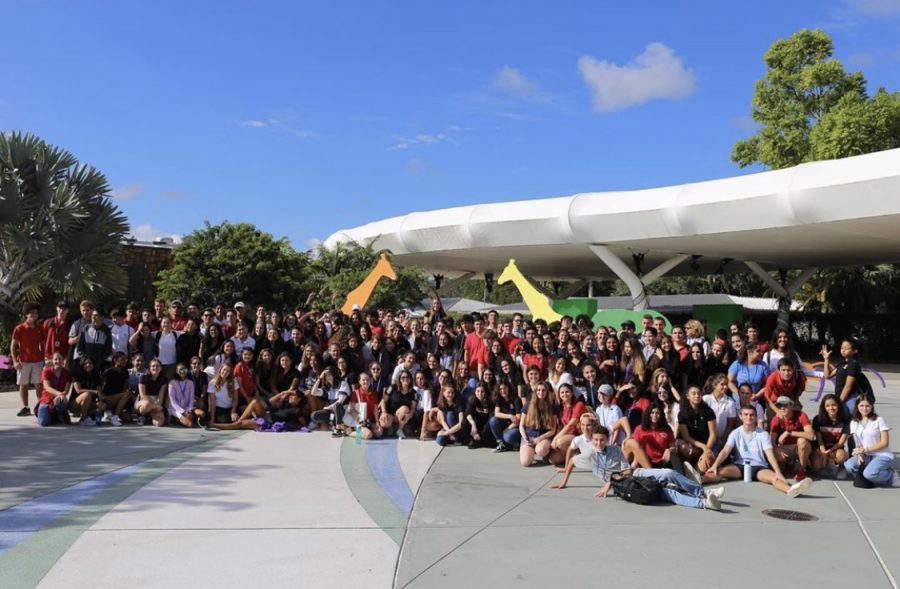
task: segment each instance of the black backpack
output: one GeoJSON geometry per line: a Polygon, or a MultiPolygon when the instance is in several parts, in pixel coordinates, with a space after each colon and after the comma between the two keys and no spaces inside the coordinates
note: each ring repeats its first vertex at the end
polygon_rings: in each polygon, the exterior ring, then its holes
{"type": "Polygon", "coordinates": [[[662,498],[662,492],[663,488],[660,482],[651,477],[635,476],[623,476],[619,474],[613,474],[610,480],[612,488],[616,495],[628,502],[644,505],[648,505],[660,502],[662,498]]]}

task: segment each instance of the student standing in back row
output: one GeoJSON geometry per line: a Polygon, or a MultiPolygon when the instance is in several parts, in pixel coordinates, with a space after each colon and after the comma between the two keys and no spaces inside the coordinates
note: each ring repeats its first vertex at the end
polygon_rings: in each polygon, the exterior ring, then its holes
{"type": "Polygon", "coordinates": [[[42,386],[41,374],[44,366],[43,361],[44,357],[43,348],[45,336],[43,329],[38,323],[39,312],[40,306],[36,303],[26,303],[23,308],[24,321],[13,329],[10,349],[14,368],[17,372],[17,381],[22,407],[17,415],[21,417],[31,415],[31,410],[28,405],[28,390],[30,384],[36,388],[36,396],[40,399],[42,386]]]}

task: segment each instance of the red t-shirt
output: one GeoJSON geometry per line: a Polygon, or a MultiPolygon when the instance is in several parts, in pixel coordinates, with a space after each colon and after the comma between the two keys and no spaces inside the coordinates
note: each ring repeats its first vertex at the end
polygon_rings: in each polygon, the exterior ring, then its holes
{"type": "Polygon", "coordinates": [[[633,433],[633,437],[639,444],[653,464],[658,464],[662,462],[664,451],[674,445],[675,438],[671,428],[666,425],[656,430],[645,430],[642,425],[636,428],[633,433]]]}
{"type": "Polygon", "coordinates": [[[65,357],[67,356],[70,348],[68,341],[70,326],[67,321],[59,322],[55,317],[44,321],[43,328],[45,332],[44,349],[44,355],[45,359],[51,359],[55,352],[59,352],[65,357]]]}
{"type": "MultiPolygon", "coordinates": [[[[46,366],[41,373],[41,382],[48,381],[54,390],[64,393],[71,382],[71,374],[65,367],[61,368],[59,376],[57,376],[52,366],[46,366]]],[[[40,403],[47,404],[52,406],[52,400],[54,395],[45,389],[40,396],[40,403]]]]}
{"type": "Polygon", "coordinates": [[[467,357],[467,366],[470,371],[476,371],[478,367],[479,363],[486,364],[487,358],[487,350],[481,337],[474,332],[466,336],[464,343],[464,347],[467,357]]]}
{"type": "Polygon", "coordinates": [[[18,358],[20,362],[32,363],[41,362],[44,360],[42,349],[45,338],[44,330],[42,326],[36,323],[33,327],[24,322],[14,328],[12,339],[16,340],[19,344],[18,358]]]}
{"type": "Polygon", "coordinates": [[[522,339],[510,334],[502,337],[500,340],[511,356],[515,356],[517,349],[522,339]]]}
{"type": "Polygon", "coordinates": [[[577,421],[586,410],[585,402],[577,401],[571,406],[560,406],[559,423],[560,428],[565,427],[573,418],[577,421]]]}
{"type": "Polygon", "coordinates": [[[235,367],[233,371],[234,377],[239,379],[241,390],[246,397],[252,398],[256,395],[254,379],[254,370],[252,365],[248,365],[243,362],[239,362],[235,367]]]}
{"type": "Polygon", "coordinates": [[[540,373],[540,380],[546,380],[547,378],[548,366],[549,362],[546,356],[539,354],[523,354],[523,363],[525,367],[525,372],[527,373],[528,368],[533,365],[539,369],[540,373]]]}
{"type": "MultiPolygon", "coordinates": [[[[807,415],[802,411],[794,410],[786,419],[779,416],[773,418],[770,425],[770,433],[774,433],[778,437],[785,432],[802,432],[806,427],[811,425],[807,415]]],[[[796,444],[797,439],[796,436],[790,435],[785,438],[783,445],[787,445],[796,444]]]]}
{"type": "Polygon", "coordinates": [[[170,317],[171,326],[174,331],[180,331],[178,332],[184,331],[188,320],[188,318],[184,317],[180,317],[173,319],[170,317]]]}
{"type": "Polygon", "coordinates": [[[380,401],[378,393],[371,389],[365,390],[359,389],[351,394],[350,403],[366,403],[366,419],[374,422],[376,415],[376,408],[380,401]]]}

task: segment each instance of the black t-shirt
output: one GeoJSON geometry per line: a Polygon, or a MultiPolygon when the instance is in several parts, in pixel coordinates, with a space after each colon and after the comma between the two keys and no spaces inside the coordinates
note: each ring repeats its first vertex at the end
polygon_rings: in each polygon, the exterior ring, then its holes
{"type": "Polygon", "coordinates": [[[861,370],[859,362],[854,358],[848,360],[844,360],[836,366],[835,383],[835,393],[840,396],[846,383],[847,377],[851,376],[856,379],[848,398],[851,398],[859,394],[860,390],[859,385],[861,370]]]}
{"type": "Polygon", "coordinates": [[[389,413],[393,414],[401,407],[411,408],[412,404],[416,399],[415,391],[411,389],[405,394],[400,391],[399,387],[392,387],[388,393],[387,402],[387,409],[389,413]]]}
{"type": "Polygon", "coordinates": [[[166,379],[160,374],[155,380],[148,374],[141,376],[140,383],[145,385],[146,395],[157,397],[167,384],[166,379]]]}
{"type": "Polygon", "coordinates": [[[288,390],[294,380],[300,378],[300,375],[293,367],[285,373],[279,367],[278,374],[274,380],[276,394],[288,390]]]}
{"type": "Polygon", "coordinates": [[[850,431],[849,421],[832,421],[829,419],[821,420],[818,415],[813,418],[812,427],[815,432],[821,433],[825,444],[826,448],[830,448],[835,445],[843,434],[849,435],[850,431]]]}
{"type": "Polygon", "coordinates": [[[714,411],[704,402],[701,402],[696,411],[688,406],[682,407],[679,412],[678,419],[678,424],[687,426],[688,432],[693,439],[702,443],[707,443],[709,439],[710,433],[708,424],[709,420],[715,422],[716,418],[714,411]]]}
{"type": "Polygon", "coordinates": [[[496,407],[499,408],[500,412],[505,414],[512,415],[519,414],[522,410],[522,406],[520,398],[517,396],[513,396],[509,400],[505,400],[499,396],[496,402],[496,407]]]}
{"type": "Polygon", "coordinates": [[[127,369],[108,368],[103,374],[103,384],[102,393],[105,397],[119,394],[125,391],[129,383],[129,377],[127,369]]]}
{"type": "Polygon", "coordinates": [[[82,370],[74,370],[72,378],[74,383],[78,383],[82,389],[93,390],[101,389],[102,381],[100,373],[96,370],[92,370],[90,373],[82,370]]]}
{"type": "Polygon", "coordinates": [[[479,401],[477,397],[473,394],[469,399],[467,408],[466,409],[466,414],[473,417],[479,427],[483,427],[487,422],[493,413],[493,406],[491,402],[487,400],[483,401],[479,401]]]}
{"type": "Polygon", "coordinates": [[[188,379],[192,381],[194,385],[195,396],[203,398],[206,396],[208,387],[208,376],[203,370],[196,375],[192,370],[188,375],[188,379]]]}

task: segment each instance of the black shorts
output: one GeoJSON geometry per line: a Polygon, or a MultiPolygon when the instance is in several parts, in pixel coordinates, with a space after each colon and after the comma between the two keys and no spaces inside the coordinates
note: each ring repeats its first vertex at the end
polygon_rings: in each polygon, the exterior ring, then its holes
{"type": "Polygon", "coordinates": [[[215,407],[215,421],[218,423],[231,423],[231,416],[232,408],[225,408],[215,407]]]}
{"type": "Polygon", "coordinates": [[[301,408],[295,407],[285,407],[287,408],[274,409],[269,412],[271,421],[276,422],[283,422],[291,424],[297,424],[302,414],[301,408]]]}

